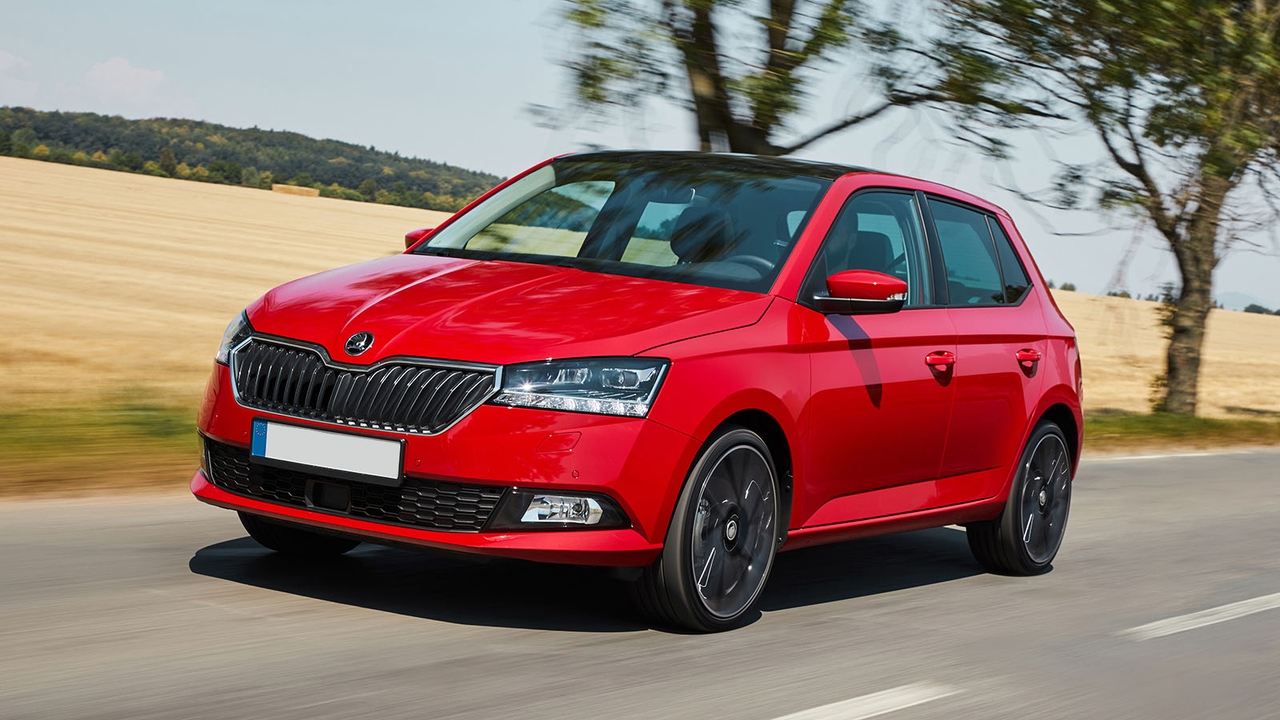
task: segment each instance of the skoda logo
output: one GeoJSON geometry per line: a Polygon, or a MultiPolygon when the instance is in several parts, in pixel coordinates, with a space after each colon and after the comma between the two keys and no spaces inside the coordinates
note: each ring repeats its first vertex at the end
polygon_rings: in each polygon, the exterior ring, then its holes
{"type": "Polygon", "coordinates": [[[351,356],[358,356],[371,348],[374,342],[374,336],[368,332],[360,332],[351,336],[346,342],[344,347],[347,354],[351,356]]]}

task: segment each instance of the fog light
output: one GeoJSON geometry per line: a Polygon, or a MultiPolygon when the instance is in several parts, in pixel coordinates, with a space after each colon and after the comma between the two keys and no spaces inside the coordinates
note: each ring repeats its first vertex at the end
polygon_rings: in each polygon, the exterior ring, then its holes
{"type": "Polygon", "coordinates": [[[629,521],[613,500],[602,494],[552,494],[528,489],[512,488],[499,506],[488,526],[487,530],[546,530],[580,528],[584,530],[629,527],[629,521]]]}
{"type": "Polygon", "coordinates": [[[603,509],[598,501],[589,497],[534,495],[530,501],[520,520],[523,523],[544,523],[594,525],[599,523],[603,515],[603,509]]]}

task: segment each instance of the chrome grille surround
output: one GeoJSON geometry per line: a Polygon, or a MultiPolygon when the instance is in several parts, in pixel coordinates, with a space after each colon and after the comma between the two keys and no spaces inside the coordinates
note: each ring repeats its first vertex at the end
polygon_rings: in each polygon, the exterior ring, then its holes
{"type": "Polygon", "coordinates": [[[501,384],[501,366],[407,357],[389,357],[367,366],[332,362],[324,348],[296,340],[254,334],[233,349],[228,362],[236,402],[245,407],[318,422],[412,434],[435,435],[445,431],[494,396],[501,384]]]}

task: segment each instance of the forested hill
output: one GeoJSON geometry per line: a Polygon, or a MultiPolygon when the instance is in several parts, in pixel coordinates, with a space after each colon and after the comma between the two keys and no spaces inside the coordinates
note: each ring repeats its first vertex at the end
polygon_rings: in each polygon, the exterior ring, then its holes
{"type": "Polygon", "coordinates": [[[317,187],[323,195],[448,211],[455,210],[501,181],[497,176],[333,140],[319,140],[295,132],[234,128],[217,124],[179,119],[134,120],[90,113],[44,112],[26,108],[0,107],[0,154],[210,182],[269,188],[273,182],[317,187]]]}

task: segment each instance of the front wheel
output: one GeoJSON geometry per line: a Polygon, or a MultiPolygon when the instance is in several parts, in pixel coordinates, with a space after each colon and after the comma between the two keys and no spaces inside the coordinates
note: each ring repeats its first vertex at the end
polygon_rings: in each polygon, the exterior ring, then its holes
{"type": "Polygon", "coordinates": [[[1048,570],[1063,540],[1070,504],[1072,485],[1072,463],[1065,436],[1056,424],[1045,421],[1033,432],[1022,455],[1006,505],[1000,517],[993,520],[969,524],[966,528],[969,545],[976,559],[987,571],[1009,575],[1036,575],[1048,570]]]}
{"type": "Polygon", "coordinates": [[[243,527],[255,541],[267,548],[285,555],[304,558],[324,558],[337,556],[347,552],[360,544],[355,540],[313,532],[298,527],[277,522],[250,513],[238,512],[243,527]]]}
{"type": "Polygon", "coordinates": [[[661,556],[634,585],[633,593],[640,609],[661,623],[699,632],[713,632],[735,627],[751,616],[767,581],[777,548],[780,505],[776,469],[766,444],[756,433],[741,427],[728,427],[712,439],[692,469],[678,501],[661,556]]]}

